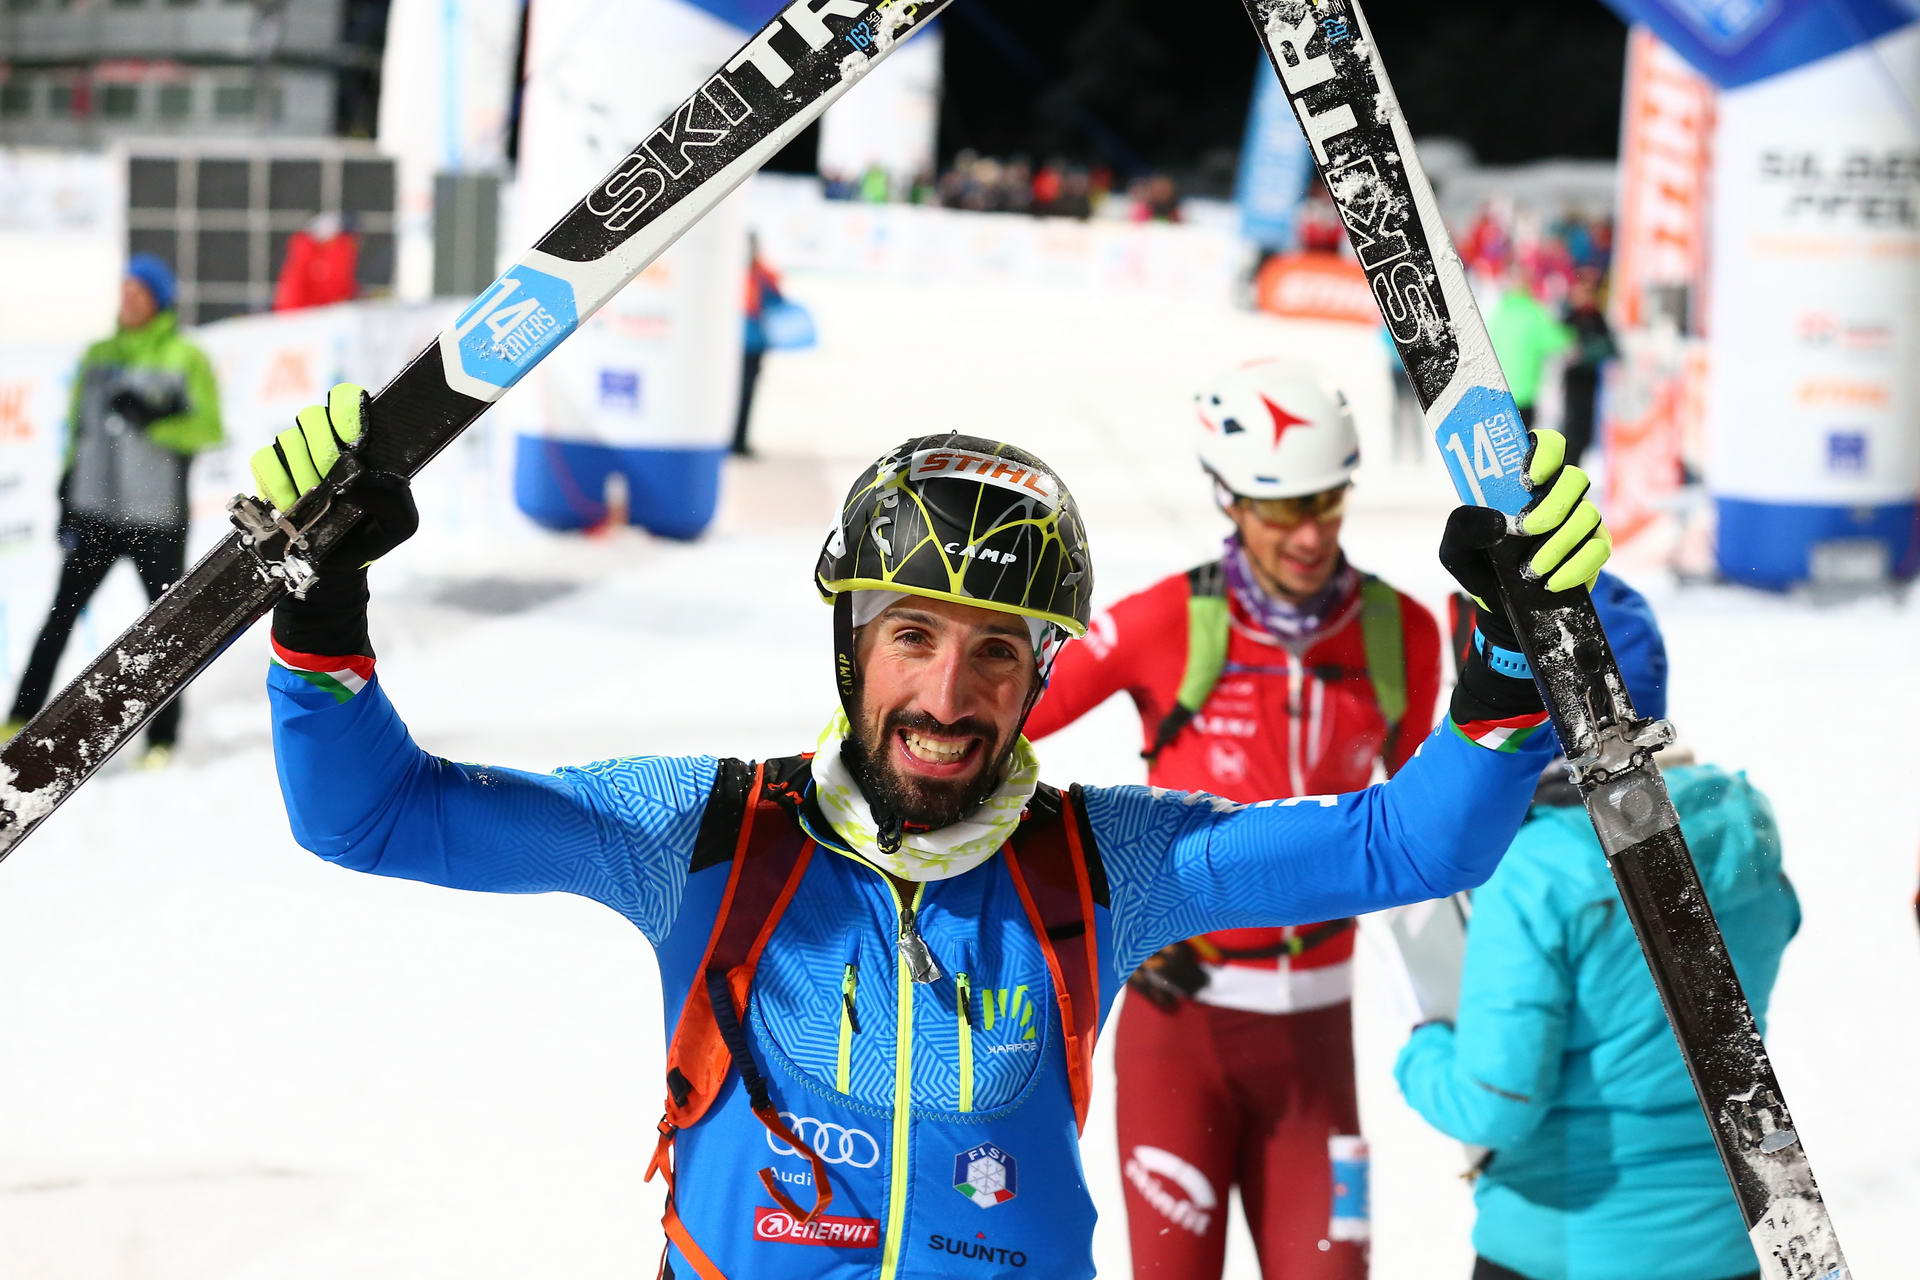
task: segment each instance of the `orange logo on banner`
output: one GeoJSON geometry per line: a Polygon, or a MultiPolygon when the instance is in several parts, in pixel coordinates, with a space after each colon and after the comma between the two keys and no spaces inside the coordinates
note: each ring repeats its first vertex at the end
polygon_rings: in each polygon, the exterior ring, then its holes
{"type": "Polygon", "coordinates": [[[1702,415],[1701,394],[1706,379],[1705,344],[1696,342],[1676,351],[1635,350],[1632,344],[1606,374],[1609,412],[1605,425],[1606,455],[1608,463],[1607,522],[1616,546],[1624,546],[1660,523],[1671,509],[1672,496],[1682,483],[1682,454],[1702,415]]]}
{"type": "Polygon", "coordinates": [[[27,413],[29,384],[22,382],[0,384],[0,444],[28,442],[35,436],[33,425],[27,413]]]}
{"type": "Polygon", "coordinates": [[[1796,385],[1795,394],[1797,402],[1808,407],[1838,409],[1885,409],[1891,402],[1891,388],[1885,381],[1827,377],[1805,378],[1796,385]]]}
{"type": "Polygon", "coordinates": [[[306,398],[314,396],[317,390],[310,368],[308,352],[297,348],[288,348],[277,351],[268,366],[261,390],[261,399],[268,401],[290,398],[306,398]]]}
{"type": "Polygon", "coordinates": [[[1379,326],[1379,312],[1361,267],[1351,259],[1329,254],[1291,254],[1274,256],[1261,268],[1256,283],[1256,297],[1259,310],[1284,317],[1379,326]]]}

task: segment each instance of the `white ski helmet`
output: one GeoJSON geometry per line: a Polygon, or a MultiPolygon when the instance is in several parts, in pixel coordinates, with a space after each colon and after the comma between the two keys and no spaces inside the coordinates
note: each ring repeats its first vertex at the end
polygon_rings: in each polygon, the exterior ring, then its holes
{"type": "Polygon", "coordinates": [[[1359,463],[1359,438],[1344,395],[1327,387],[1307,365],[1270,358],[1249,363],[1222,374],[1194,397],[1199,418],[1198,453],[1203,468],[1231,494],[1252,498],[1287,498],[1324,491],[1348,482],[1359,463]]]}

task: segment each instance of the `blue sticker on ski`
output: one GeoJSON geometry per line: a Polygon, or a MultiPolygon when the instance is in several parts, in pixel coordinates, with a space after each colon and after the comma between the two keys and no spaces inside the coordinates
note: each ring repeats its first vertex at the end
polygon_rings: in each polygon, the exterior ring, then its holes
{"type": "Polygon", "coordinates": [[[1494,508],[1510,515],[1518,515],[1534,497],[1524,475],[1529,440],[1511,393],[1482,386],[1470,389],[1434,432],[1458,495],[1463,503],[1494,508]]]}
{"type": "Polygon", "coordinates": [[[572,286],[565,280],[521,264],[508,269],[459,317],[454,328],[461,368],[470,377],[503,389],[513,385],[578,326],[579,318],[572,286]]]}

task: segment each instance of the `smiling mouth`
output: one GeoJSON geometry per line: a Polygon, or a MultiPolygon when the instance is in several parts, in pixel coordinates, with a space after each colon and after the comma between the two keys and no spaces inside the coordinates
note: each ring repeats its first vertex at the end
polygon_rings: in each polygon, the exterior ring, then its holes
{"type": "Polygon", "coordinates": [[[938,774],[950,774],[958,772],[971,762],[977,752],[980,740],[976,737],[951,738],[928,734],[908,729],[900,729],[896,734],[900,754],[920,772],[938,774]]]}

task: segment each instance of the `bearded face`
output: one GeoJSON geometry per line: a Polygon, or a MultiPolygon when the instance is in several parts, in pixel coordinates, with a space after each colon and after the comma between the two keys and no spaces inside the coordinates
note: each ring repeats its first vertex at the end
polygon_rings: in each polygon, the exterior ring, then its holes
{"type": "Polygon", "coordinates": [[[889,810],[909,824],[936,830],[968,816],[994,792],[1037,676],[1030,633],[1021,619],[1002,612],[909,595],[862,628],[857,645],[860,679],[856,715],[844,753],[875,810],[889,810]]]}

